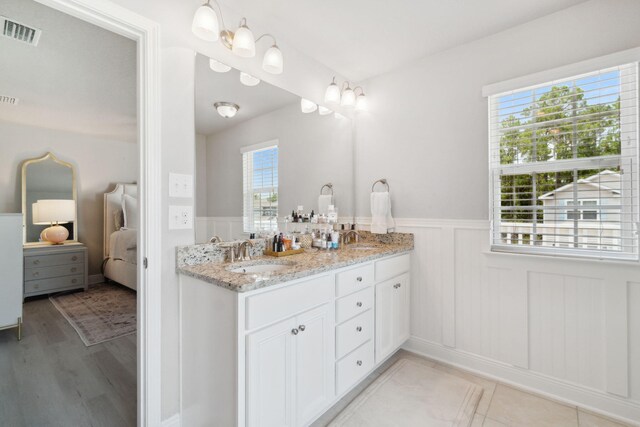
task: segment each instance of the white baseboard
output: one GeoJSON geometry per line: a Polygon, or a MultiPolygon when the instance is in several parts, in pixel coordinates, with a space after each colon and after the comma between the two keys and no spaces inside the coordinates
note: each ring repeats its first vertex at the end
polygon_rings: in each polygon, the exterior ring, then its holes
{"type": "Polygon", "coordinates": [[[412,337],[403,345],[404,349],[447,364],[493,379],[520,389],[527,390],[573,406],[577,406],[632,425],[640,427],[640,405],[611,394],[607,394],[591,389],[544,375],[462,351],[416,337],[412,337]]]}
{"type": "Polygon", "coordinates": [[[181,414],[177,413],[172,416],[162,421],[162,427],[179,427],[181,426],[180,415],[181,414]]]}
{"type": "Polygon", "coordinates": [[[94,275],[89,275],[88,278],[88,285],[92,285],[100,283],[103,283],[105,280],[104,276],[101,274],[98,274],[94,275]]]}

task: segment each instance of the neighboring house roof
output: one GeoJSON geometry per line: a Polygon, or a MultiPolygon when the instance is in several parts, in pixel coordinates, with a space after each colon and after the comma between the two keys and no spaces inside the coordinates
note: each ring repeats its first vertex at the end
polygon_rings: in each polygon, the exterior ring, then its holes
{"type": "MultiPolygon", "coordinates": [[[[603,184],[602,182],[592,182],[597,178],[601,181],[604,176],[615,179],[606,179],[604,183],[616,183],[619,187],[620,178],[620,174],[609,170],[606,170],[583,179],[578,180],[577,183],[591,186],[599,190],[611,191],[613,193],[619,195],[621,190],[603,184]]],[[[544,200],[553,199],[553,195],[557,193],[562,192],[574,186],[574,183],[569,183],[552,191],[542,195],[537,199],[544,200]]]]}

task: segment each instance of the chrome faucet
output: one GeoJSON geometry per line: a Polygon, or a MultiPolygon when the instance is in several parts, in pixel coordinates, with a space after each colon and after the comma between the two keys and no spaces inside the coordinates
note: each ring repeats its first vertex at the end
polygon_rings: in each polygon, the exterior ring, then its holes
{"type": "Polygon", "coordinates": [[[343,245],[347,243],[348,241],[350,244],[352,236],[355,240],[355,243],[358,243],[360,234],[355,230],[350,230],[343,234],[342,235],[342,243],[343,245]]]}
{"type": "Polygon", "coordinates": [[[218,243],[222,242],[222,240],[219,236],[215,235],[209,240],[209,243],[218,243]]]}
{"type": "Polygon", "coordinates": [[[251,260],[251,257],[249,251],[249,247],[253,247],[254,243],[250,240],[246,240],[242,242],[241,242],[239,246],[238,247],[238,251],[237,253],[239,262],[240,261],[246,261],[251,260]]]}

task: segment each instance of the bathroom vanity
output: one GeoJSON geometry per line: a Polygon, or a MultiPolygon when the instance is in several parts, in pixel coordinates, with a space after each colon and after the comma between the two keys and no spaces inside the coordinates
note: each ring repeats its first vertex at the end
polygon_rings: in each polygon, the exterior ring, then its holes
{"type": "Polygon", "coordinates": [[[281,259],[260,256],[248,261],[233,264],[221,261],[218,247],[212,244],[178,248],[177,261],[180,277],[182,409],[182,424],[192,426],[305,426],[310,424],[362,380],[409,338],[410,252],[413,248],[413,235],[394,233],[385,237],[384,242],[368,238],[365,242],[334,251],[313,250],[281,259]]]}

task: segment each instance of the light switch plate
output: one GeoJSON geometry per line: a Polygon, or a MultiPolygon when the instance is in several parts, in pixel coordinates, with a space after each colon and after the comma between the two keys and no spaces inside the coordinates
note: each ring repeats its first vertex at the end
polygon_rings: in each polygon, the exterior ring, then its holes
{"type": "Polygon", "coordinates": [[[169,176],[169,197],[176,198],[193,198],[193,175],[184,174],[170,173],[169,176]]]}
{"type": "Polygon", "coordinates": [[[169,208],[169,230],[188,229],[193,229],[193,206],[187,205],[182,206],[170,205],[169,208]]]}

